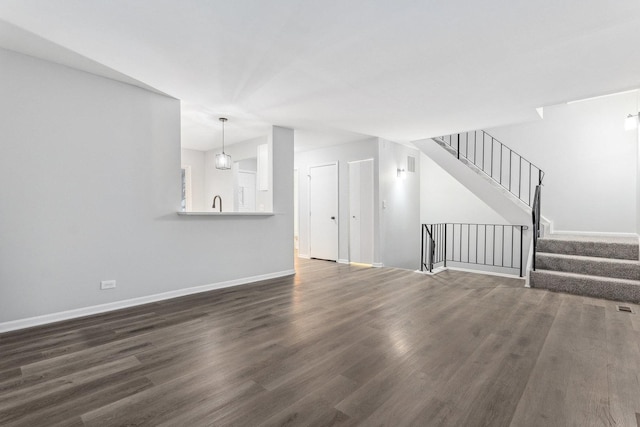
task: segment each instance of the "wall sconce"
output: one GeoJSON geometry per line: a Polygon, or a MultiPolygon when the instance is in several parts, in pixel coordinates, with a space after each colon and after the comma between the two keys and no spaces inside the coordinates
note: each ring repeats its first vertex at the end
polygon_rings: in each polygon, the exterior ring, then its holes
{"type": "Polygon", "coordinates": [[[400,180],[401,179],[405,180],[407,176],[407,173],[405,169],[399,169],[398,167],[397,172],[397,176],[400,180]]]}
{"type": "Polygon", "coordinates": [[[626,117],[624,124],[625,122],[625,130],[632,130],[637,128],[638,126],[638,114],[634,115],[630,114],[626,117]]]}

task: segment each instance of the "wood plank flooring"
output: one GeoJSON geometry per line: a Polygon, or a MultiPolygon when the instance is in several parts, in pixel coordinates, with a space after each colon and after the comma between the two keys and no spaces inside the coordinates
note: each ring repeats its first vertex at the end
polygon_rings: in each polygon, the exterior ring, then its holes
{"type": "Polygon", "coordinates": [[[322,261],[298,260],[296,276],[204,293],[95,316],[0,335],[0,426],[285,426],[380,425],[391,426],[637,426],[640,410],[640,307],[632,304],[633,314],[618,312],[614,302],[524,288],[520,280],[448,271],[433,277],[392,268],[365,268],[322,261]]]}

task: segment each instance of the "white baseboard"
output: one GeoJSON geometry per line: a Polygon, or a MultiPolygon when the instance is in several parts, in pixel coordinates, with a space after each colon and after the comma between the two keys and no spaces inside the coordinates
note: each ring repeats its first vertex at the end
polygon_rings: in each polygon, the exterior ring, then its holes
{"type": "Polygon", "coordinates": [[[441,267],[434,268],[432,272],[427,271],[415,270],[416,274],[417,273],[428,275],[435,275],[443,271],[445,271],[448,269],[446,268],[441,266],[441,267]]]}
{"type": "Polygon", "coordinates": [[[306,254],[303,254],[299,253],[298,256],[300,258],[306,259],[310,259],[310,256],[306,254]]]}
{"type": "Polygon", "coordinates": [[[577,231],[553,230],[550,235],[544,237],[553,237],[553,235],[572,235],[590,237],[629,237],[638,238],[638,233],[614,232],[597,232],[577,231]]]}
{"type": "Polygon", "coordinates": [[[379,268],[384,267],[384,264],[382,263],[371,263],[372,267],[379,268]]]}
{"type": "Polygon", "coordinates": [[[520,277],[516,275],[507,274],[503,273],[479,270],[474,269],[470,269],[455,267],[451,267],[440,267],[436,269],[431,273],[427,272],[421,272],[418,270],[416,271],[423,274],[434,275],[443,271],[450,270],[470,273],[474,273],[493,276],[503,277],[517,279],[526,281],[526,277],[520,277]]]}
{"type": "Polygon", "coordinates": [[[97,314],[140,305],[213,290],[247,284],[265,280],[289,276],[295,274],[295,270],[287,270],[278,272],[215,283],[193,287],[157,294],[104,304],[81,308],[39,316],[0,323],[0,333],[6,332],[47,324],[60,321],[97,314]]]}
{"type": "Polygon", "coordinates": [[[342,264],[350,264],[350,261],[345,259],[339,259],[338,258],[337,263],[342,264]]]}

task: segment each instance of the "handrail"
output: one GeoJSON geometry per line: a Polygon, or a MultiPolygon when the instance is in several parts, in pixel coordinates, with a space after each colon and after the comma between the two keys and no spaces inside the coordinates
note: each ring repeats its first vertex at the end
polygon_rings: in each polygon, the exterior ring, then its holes
{"type": "Polygon", "coordinates": [[[486,175],[511,193],[528,206],[532,206],[532,198],[534,189],[536,185],[541,185],[545,175],[544,171],[518,153],[507,146],[484,130],[478,130],[452,134],[433,138],[436,140],[451,147],[456,153],[457,159],[464,158],[475,166],[486,175]],[[537,174],[537,184],[532,177],[537,174]],[[523,180],[526,185],[523,189],[523,180]]]}
{"type": "Polygon", "coordinates": [[[536,268],[536,264],[537,242],[540,236],[541,204],[541,185],[537,185],[535,190],[534,201],[532,211],[533,235],[533,249],[532,268],[535,272],[536,268]]]}
{"type": "Polygon", "coordinates": [[[460,223],[439,223],[435,224],[422,224],[421,272],[426,269],[431,273],[435,264],[442,263],[445,268],[448,262],[488,266],[510,270],[518,270],[519,276],[523,278],[523,249],[524,231],[529,227],[524,225],[492,224],[460,223]]]}

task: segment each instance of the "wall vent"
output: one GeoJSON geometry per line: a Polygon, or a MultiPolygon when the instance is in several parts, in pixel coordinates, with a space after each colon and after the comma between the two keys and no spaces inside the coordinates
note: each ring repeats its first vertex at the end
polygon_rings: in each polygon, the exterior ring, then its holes
{"type": "Polygon", "coordinates": [[[632,313],[631,307],[627,306],[618,305],[617,307],[618,311],[632,313]]]}
{"type": "Polygon", "coordinates": [[[416,158],[412,156],[408,156],[407,159],[407,168],[408,172],[415,172],[416,170],[415,166],[416,158]]]}

